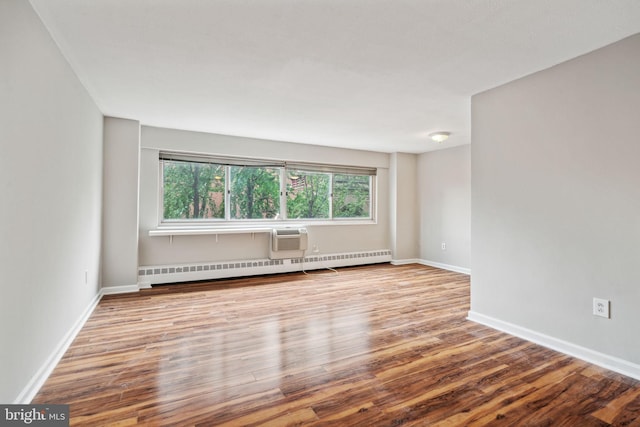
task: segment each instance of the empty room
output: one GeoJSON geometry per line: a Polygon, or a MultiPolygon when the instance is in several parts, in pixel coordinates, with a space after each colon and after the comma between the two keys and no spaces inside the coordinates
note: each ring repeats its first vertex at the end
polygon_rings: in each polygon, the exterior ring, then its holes
{"type": "Polygon", "coordinates": [[[309,425],[363,426],[555,425],[578,426],[640,425],[640,175],[640,2],[633,0],[399,0],[165,0],[0,0],[0,185],[2,200],[0,267],[0,425],[174,426],[309,425]]]}

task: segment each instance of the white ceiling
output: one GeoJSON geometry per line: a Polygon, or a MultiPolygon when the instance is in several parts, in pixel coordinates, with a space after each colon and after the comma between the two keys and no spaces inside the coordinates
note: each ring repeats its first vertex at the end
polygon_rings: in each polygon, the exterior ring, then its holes
{"type": "Polygon", "coordinates": [[[474,94],[559,63],[640,32],[640,1],[634,0],[94,0],[31,0],[32,4],[104,115],[140,120],[142,124],[242,136],[388,152],[421,152],[470,143],[470,97],[474,94]],[[453,132],[449,140],[441,145],[431,142],[425,135],[440,130],[453,132]]]}

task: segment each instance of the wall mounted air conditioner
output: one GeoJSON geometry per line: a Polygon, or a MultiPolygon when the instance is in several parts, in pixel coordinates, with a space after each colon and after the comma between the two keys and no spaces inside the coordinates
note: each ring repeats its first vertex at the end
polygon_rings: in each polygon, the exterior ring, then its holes
{"type": "Polygon", "coordinates": [[[304,256],[304,251],[307,249],[308,237],[306,228],[281,228],[272,230],[271,238],[270,253],[269,257],[272,259],[281,259],[300,258],[304,256]]]}

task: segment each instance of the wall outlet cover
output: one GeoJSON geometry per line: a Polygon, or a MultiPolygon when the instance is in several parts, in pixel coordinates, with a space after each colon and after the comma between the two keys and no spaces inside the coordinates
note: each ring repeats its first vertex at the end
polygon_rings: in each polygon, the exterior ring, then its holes
{"type": "Polygon", "coordinates": [[[597,298],[593,298],[593,315],[602,317],[606,318],[610,318],[610,301],[605,299],[597,298]]]}

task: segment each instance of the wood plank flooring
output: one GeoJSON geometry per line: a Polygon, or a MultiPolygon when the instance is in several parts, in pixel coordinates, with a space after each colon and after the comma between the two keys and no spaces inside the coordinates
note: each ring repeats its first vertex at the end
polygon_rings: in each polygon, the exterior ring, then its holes
{"type": "Polygon", "coordinates": [[[156,287],[133,294],[105,296],[32,403],[70,403],[71,425],[110,426],[146,425],[153,426],[246,426],[324,425],[347,426],[456,426],[467,425],[542,426],[640,426],[640,382],[465,320],[469,305],[469,276],[417,265],[400,266],[382,265],[340,269],[338,274],[327,271],[156,287]]]}

